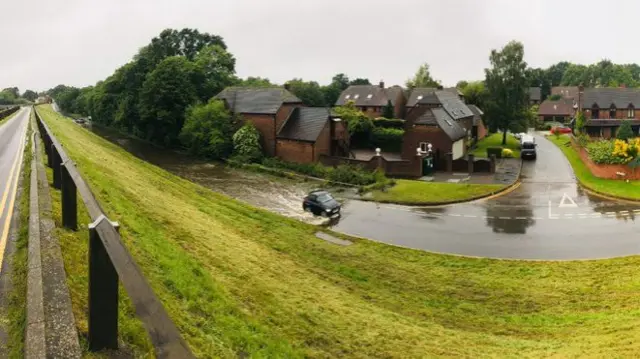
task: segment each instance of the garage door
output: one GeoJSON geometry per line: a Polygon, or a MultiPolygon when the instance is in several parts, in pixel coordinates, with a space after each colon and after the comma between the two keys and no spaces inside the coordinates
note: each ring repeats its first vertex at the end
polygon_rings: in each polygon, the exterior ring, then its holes
{"type": "Polygon", "coordinates": [[[464,153],[464,139],[461,139],[455,142],[454,141],[452,148],[453,160],[455,160],[463,157],[464,153]]]}

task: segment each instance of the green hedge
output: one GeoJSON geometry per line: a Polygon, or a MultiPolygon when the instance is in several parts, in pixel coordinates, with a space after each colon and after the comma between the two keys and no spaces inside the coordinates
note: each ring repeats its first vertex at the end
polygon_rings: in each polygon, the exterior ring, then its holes
{"type": "Polygon", "coordinates": [[[382,117],[380,118],[376,118],[373,122],[375,127],[382,128],[388,128],[403,129],[404,127],[405,120],[401,119],[388,119],[386,118],[382,117]]]}
{"type": "Polygon", "coordinates": [[[491,159],[491,155],[495,155],[497,159],[498,158],[502,158],[502,147],[488,147],[487,150],[487,157],[491,159]]]}
{"type": "Polygon", "coordinates": [[[374,148],[379,148],[383,151],[388,152],[400,152],[402,148],[402,143],[404,132],[404,130],[393,128],[382,128],[376,127],[372,132],[372,136],[371,143],[374,148]]]}
{"type": "Polygon", "coordinates": [[[368,185],[376,183],[388,181],[383,172],[376,171],[368,171],[359,166],[345,165],[340,165],[335,168],[321,165],[320,163],[308,164],[302,164],[287,162],[274,158],[264,158],[262,164],[267,167],[290,170],[301,174],[324,179],[335,182],[340,182],[360,186],[368,185]]]}

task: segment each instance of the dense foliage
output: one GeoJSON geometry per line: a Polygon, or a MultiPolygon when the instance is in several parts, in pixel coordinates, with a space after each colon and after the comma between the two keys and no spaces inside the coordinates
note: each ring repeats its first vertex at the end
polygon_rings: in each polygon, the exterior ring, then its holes
{"type": "MultiPolygon", "coordinates": [[[[6,88],[0,91],[0,105],[14,105],[26,104],[34,100],[30,100],[32,91],[28,89],[25,93],[29,98],[20,95],[19,89],[16,87],[9,87],[11,88],[6,88]]],[[[36,96],[37,99],[37,93],[36,96]]]]}
{"type": "Polygon", "coordinates": [[[232,153],[233,147],[232,137],[236,129],[236,122],[232,116],[226,109],[222,101],[212,100],[204,105],[195,105],[190,107],[186,113],[186,121],[180,133],[180,140],[192,154],[219,159],[227,158],[232,153]]]}
{"type": "Polygon", "coordinates": [[[402,141],[404,133],[404,130],[395,128],[391,128],[375,127],[372,132],[371,137],[371,143],[374,148],[379,148],[383,151],[390,152],[400,152],[402,148],[402,141]]]}
{"type": "Polygon", "coordinates": [[[378,171],[368,171],[359,166],[346,165],[342,165],[335,167],[324,166],[318,163],[306,164],[300,164],[282,161],[275,158],[265,158],[262,165],[272,168],[277,168],[290,170],[295,172],[314,177],[326,179],[332,181],[345,183],[362,186],[377,183],[386,183],[387,180],[383,172],[378,171]]]}
{"type": "Polygon", "coordinates": [[[263,151],[260,142],[260,134],[256,127],[250,122],[240,128],[233,136],[234,157],[245,162],[256,162],[262,158],[263,151]]]}
{"type": "Polygon", "coordinates": [[[586,149],[591,160],[598,164],[625,164],[631,160],[621,148],[621,144],[626,142],[618,140],[619,142],[607,140],[602,140],[600,141],[594,141],[587,144],[586,149]]]}
{"type": "Polygon", "coordinates": [[[401,119],[389,118],[380,117],[382,118],[377,118],[373,120],[373,121],[375,127],[390,128],[404,129],[405,120],[401,119]]]}
{"type": "Polygon", "coordinates": [[[436,88],[441,85],[440,81],[434,79],[430,72],[430,67],[428,63],[424,63],[419,67],[414,76],[410,79],[406,81],[406,88],[412,88],[429,87],[436,88]]]}
{"type": "Polygon", "coordinates": [[[524,47],[520,42],[512,41],[500,50],[492,50],[490,57],[491,68],[485,69],[486,78],[485,83],[488,94],[485,106],[486,119],[491,132],[502,131],[503,135],[502,145],[506,144],[508,131],[519,132],[526,128],[526,112],[528,108],[528,88],[526,72],[526,62],[524,62],[524,47]]]}
{"type": "Polygon", "coordinates": [[[334,108],[334,112],[346,123],[349,134],[351,138],[351,145],[355,148],[366,148],[370,146],[371,137],[371,133],[374,127],[373,121],[358,109],[355,105],[353,101],[348,101],[345,105],[334,108]]]}

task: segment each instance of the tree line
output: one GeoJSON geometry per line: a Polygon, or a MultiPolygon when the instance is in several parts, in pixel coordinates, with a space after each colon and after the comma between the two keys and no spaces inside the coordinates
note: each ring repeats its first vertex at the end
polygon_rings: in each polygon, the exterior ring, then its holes
{"type": "Polygon", "coordinates": [[[35,91],[27,90],[23,93],[21,95],[18,87],[9,87],[11,88],[6,88],[0,91],[0,105],[14,105],[27,104],[33,102],[37,99],[38,95],[35,91]]]}

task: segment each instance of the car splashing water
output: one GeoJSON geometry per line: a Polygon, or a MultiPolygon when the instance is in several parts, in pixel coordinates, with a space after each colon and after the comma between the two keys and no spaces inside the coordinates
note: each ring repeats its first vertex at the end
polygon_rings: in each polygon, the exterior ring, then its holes
{"type": "Polygon", "coordinates": [[[113,130],[93,125],[86,127],[96,134],[121,147],[137,157],[151,163],[168,171],[212,190],[261,208],[292,218],[316,225],[326,224],[328,219],[303,211],[302,206],[302,201],[305,195],[313,189],[319,187],[319,183],[283,179],[274,180],[271,176],[226,167],[222,162],[208,162],[173,151],[160,148],[140,140],[132,139],[113,130]]]}

